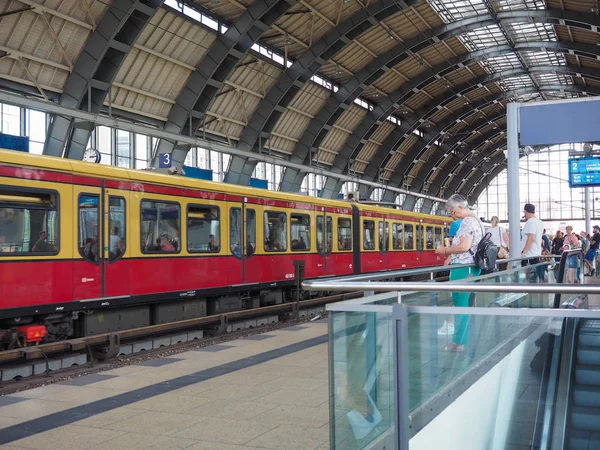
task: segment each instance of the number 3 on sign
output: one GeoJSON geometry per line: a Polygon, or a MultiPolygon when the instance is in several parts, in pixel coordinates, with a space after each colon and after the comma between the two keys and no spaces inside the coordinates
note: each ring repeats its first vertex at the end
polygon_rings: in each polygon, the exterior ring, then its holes
{"type": "Polygon", "coordinates": [[[159,155],[159,168],[171,168],[172,164],[172,157],[171,153],[162,153],[160,154],[159,155]]]}

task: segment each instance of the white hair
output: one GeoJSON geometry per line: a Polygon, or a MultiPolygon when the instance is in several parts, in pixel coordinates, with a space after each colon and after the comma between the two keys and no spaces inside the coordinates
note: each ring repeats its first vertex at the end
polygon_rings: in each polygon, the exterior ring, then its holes
{"type": "Polygon", "coordinates": [[[468,203],[467,198],[460,194],[455,194],[448,198],[446,202],[446,208],[449,210],[454,209],[460,206],[461,206],[466,209],[468,209],[468,203]]]}

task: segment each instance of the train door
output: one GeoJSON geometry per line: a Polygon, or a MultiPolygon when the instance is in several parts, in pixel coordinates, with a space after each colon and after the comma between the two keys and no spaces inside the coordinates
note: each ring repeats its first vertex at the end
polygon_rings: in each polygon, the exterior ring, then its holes
{"type": "Polygon", "coordinates": [[[100,209],[102,194],[101,187],[96,187],[73,185],[73,203],[76,208],[76,212],[73,216],[73,230],[76,230],[76,240],[73,269],[73,299],[78,300],[104,297],[103,286],[103,279],[104,271],[101,235],[102,227],[100,209]]]}
{"type": "Polygon", "coordinates": [[[417,224],[416,227],[416,245],[417,257],[417,261],[423,261],[424,241],[424,228],[422,224],[417,224]]]}
{"type": "Polygon", "coordinates": [[[330,256],[332,252],[333,244],[333,224],[332,217],[327,215],[325,211],[318,213],[316,217],[317,231],[317,249],[323,260],[323,270],[322,275],[326,275],[334,273],[334,266],[330,256]],[[328,259],[330,262],[328,269],[328,259]]]}
{"type": "Polygon", "coordinates": [[[388,268],[388,263],[389,241],[389,222],[384,219],[378,222],[379,228],[379,253],[380,251],[379,270],[384,270],[388,268]]]}
{"type": "Polygon", "coordinates": [[[114,297],[130,295],[131,265],[131,259],[127,258],[128,248],[132,243],[128,239],[127,209],[129,196],[129,191],[105,189],[102,208],[104,215],[102,234],[104,238],[103,248],[104,258],[103,262],[104,270],[104,297],[114,297]]]}
{"type": "Polygon", "coordinates": [[[244,220],[243,215],[243,203],[242,206],[235,206],[229,207],[229,252],[234,258],[229,257],[230,262],[228,268],[226,276],[227,282],[231,285],[236,285],[244,283],[244,267],[245,263],[244,252],[243,225],[244,220]]]}
{"type": "Polygon", "coordinates": [[[242,252],[243,274],[243,283],[259,283],[262,277],[261,266],[258,260],[255,256],[257,249],[257,215],[255,207],[250,207],[244,202],[242,209],[242,214],[243,232],[241,237],[242,247],[246,250],[242,252]]]}

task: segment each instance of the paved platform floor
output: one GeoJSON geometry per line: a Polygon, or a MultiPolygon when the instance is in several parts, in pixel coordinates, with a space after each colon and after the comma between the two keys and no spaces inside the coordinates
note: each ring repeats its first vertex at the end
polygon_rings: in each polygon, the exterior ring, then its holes
{"type": "Polygon", "coordinates": [[[329,449],[327,322],[323,320],[282,329],[163,358],[85,376],[6,396],[0,398],[0,449],[136,450],[171,449],[201,450],[208,449],[234,450],[251,449],[329,449]]]}

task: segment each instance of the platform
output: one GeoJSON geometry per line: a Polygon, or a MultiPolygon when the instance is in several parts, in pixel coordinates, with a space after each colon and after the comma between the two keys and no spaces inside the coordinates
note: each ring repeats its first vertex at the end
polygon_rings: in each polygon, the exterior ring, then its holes
{"type": "Polygon", "coordinates": [[[218,449],[226,450],[259,449],[329,449],[327,322],[322,320],[268,332],[163,358],[148,361],[0,397],[0,448],[6,450],[29,449],[110,450],[129,449],[185,449],[189,450],[218,449]]]}

